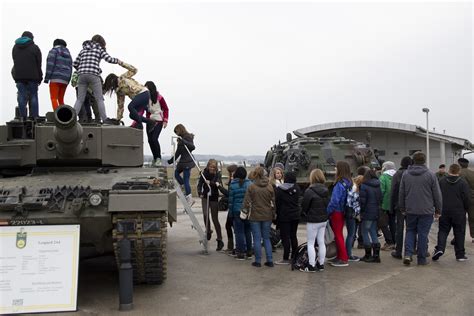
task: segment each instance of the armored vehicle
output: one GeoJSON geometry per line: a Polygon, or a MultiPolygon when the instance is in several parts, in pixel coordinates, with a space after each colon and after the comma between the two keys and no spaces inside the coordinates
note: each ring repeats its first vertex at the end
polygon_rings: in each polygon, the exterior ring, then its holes
{"type": "Polygon", "coordinates": [[[78,124],[74,109],[65,105],[35,121],[22,121],[17,118],[0,127],[0,225],[33,225],[80,224],[80,246],[92,248],[99,254],[114,252],[118,262],[120,255],[119,241],[125,237],[131,241],[133,274],[135,283],[161,284],[166,277],[166,264],[167,222],[176,221],[176,192],[168,183],[165,170],[158,168],[143,168],[143,131],[124,126],[92,124],[78,124]]]}
{"type": "Polygon", "coordinates": [[[302,136],[292,139],[291,134],[287,134],[287,141],[273,146],[266,154],[264,165],[269,171],[278,163],[283,164],[285,171],[292,171],[297,173],[297,183],[304,188],[308,186],[308,180],[311,170],[318,168],[323,171],[329,184],[333,182],[335,177],[335,168],[337,160],[344,160],[348,162],[351,168],[352,174],[355,175],[357,168],[363,165],[376,168],[379,164],[371,148],[360,142],[340,137],[333,137],[319,138],[302,136]]]}

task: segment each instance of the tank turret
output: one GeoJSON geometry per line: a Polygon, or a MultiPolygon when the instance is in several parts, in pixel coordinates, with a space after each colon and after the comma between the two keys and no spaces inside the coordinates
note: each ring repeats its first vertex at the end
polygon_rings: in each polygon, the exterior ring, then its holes
{"type": "Polygon", "coordinates": [[[99,167],[135,167],[143,165],[143,132],[137,129],[116,125],[103,125],[98,123],[80,124],[77,120],[75,110],[67,105],[62,105],[54,112],[48,112],[46,116],[34,121],[23,121],[16,119],[9,122],[5,125],[0,125],[0,175],[11,174],[12,170],[29,169],[36,167],[84,167],[88,166],[99,167]]]}
{"type": "Polygon", "coordinates": [[[54,113],[54,121],[55,125],[54,132],[54,137],[57,143],[56,148],[59,157],[75,157],[81,152],[83,145],[82,137],[83,131],[81,124],[77,122],[75,110],[69,106],[65,105],[58,108],[54,113]]]}

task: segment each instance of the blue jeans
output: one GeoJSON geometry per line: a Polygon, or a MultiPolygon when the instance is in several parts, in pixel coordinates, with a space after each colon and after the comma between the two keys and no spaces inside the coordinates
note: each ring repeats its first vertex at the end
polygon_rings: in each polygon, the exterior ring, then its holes
{"type": "Polygon", "coordinates": [[[183,168],[177,168],[175,171],[175,177],[179,184],[182,185],[184,184],[185,192],[186,196],[187,195],[191,194],[190,180],[191,168],[187,168],[181,169],[183,168]],[[183,177],[181,177],[181,172],[183,173],[183,177]],[[184,176],[184,180],[183,178],[184,176]]]}
{"type": "Polygon", "coordinates": [[[352,256],[352,249],[356,231],[356,223],[354,218],[351,219],[347,218],[345,220],[347,232],[346,242],[345,242],[347,254],[349,257],[352,256]]]}
{"type": "Polygon", "coordinates": [[[148,119],[144,117],[139,115],[138,111],[142,110],[143,109],[147,109],[148,104],[150,99],[150,95],[148,91],[145,91],[135,96],[129,104],[128,107],[130,113],[129,116],[131,119],[137,122],[137,126],[142,126],[142,122],[148,122],[148,119]]]}
{"type": "Polygon", "coordinates": [[[406,227],[405,250],[405,256],[412,256],[414,253],[416,238],[418,238],[417,249],[417,255],[418,263],[426,263],[426,256],[428,245],[428,235],[430,231],[433,220],[433,215],[429,214],[425,215],[418,215],[406,214],[406,227]]]}
{"type": "Polygon", "coordinates": [[[39,116],[38,88],[38,83],[31,81],[24,83],[18,82],[16,84],[18,92],[17,95],[17,100],[20,112],[21,117],[26,120],[27,115],[27,111],[26,106],[29,101],[32,113],[28,113],[31,117],[36,118],[39,116]]]}
{"type": "Polygon", "coordinates": [[[273,262],[272,257],[272,246],[270,240],[270,235],[271,221],[250,221],[251,228],[253,237],[255,258],[255,262],[260,263],[262,255],[261,251],[262,247],[262,238],[263,240],[263,245],[265,249],[266,258],[266,262],[273,262]]]}
{"type": "Polygon", "coordinates": [[[362,220],[361,226],[363,239],[364,243],[364,247],[370,247],[372,243],[373,244],[378,243],[377,228],[377,220],[362,220]]]}
{"type": "Polygon", "coordinates": [[[236,244],[236,250],[241,253],[250,252],[252,249],[252,237],[250,223],[248,220],[243,220],[237,215],[233,215],[233,222],[236,244]]]}

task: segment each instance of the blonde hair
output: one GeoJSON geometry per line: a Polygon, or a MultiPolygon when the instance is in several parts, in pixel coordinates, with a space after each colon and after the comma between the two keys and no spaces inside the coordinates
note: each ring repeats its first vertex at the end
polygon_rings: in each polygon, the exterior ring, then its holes
{"type": "Polygon", "coordinates": [[[277,179],[276,179],[275,175],[277,171],[281,171],[280,172],[282,176],[280,180],[284,181],[284,173],[283,169],[282,169],[278,167],[274,167],[271,172],[270,177],[270,183],[275,184],[277,179]]]}
{"type": "Polygon", "coordinates": [[[357,189],[357,191],[358,191],[363,181],[364,177],[365,176],[360,175],[358,176],[353,179],[353,183],[356,185],[357,189]]]}
{"type": "Polygon", "coordinates": [[[326,181],[326,179],[322,170],[318,169],[313,169],[310,174],[309,179],[311,185],[317,183],[319,183],[324,184],[326,181]]]}

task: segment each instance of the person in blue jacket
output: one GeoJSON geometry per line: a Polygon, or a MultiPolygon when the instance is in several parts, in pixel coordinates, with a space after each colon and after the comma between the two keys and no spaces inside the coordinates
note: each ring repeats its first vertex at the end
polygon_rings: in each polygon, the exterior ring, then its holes
{"type": "Polygon", "coordinates": [[[343,232],[344,222],[345,222],[344,215],[346,204],[348,191],[352,188],[352,181],[350,167],[346,161],[337,161],[336,166],[336,178],[330,201],[327,210],[330,220],[331,226],[334,232],[334,236],[337,248],[337,257],[335,261],[330,263],[332,266],[341,267],[348,266],[348,256],[345,245],[343,232]]]}
{"type": "Polygon", "coordinates": [[[250,233],[250,224],[248,220],[242,220],[240,217],[240,212],[247,188],[253,183],[247,178],[247,170],[243,167],[237,167],[233,175],[233,179],[230,184],[229,189],[229,216],[233,218],[233,223],[235,236],[237,260],[244,260],[251,254],[252,248],[252,239],[250,233]]]}

